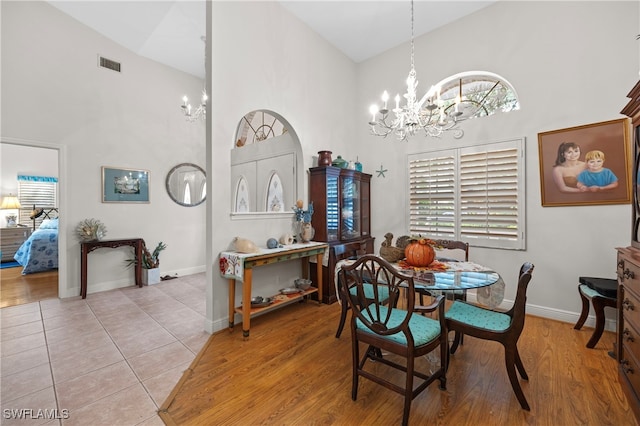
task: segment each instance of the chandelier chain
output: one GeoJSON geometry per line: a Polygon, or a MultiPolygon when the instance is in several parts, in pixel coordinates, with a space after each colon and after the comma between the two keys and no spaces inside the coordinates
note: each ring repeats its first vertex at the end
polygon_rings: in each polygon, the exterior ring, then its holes
{"type": "Polygon", "coordinates": [[[414,7],[413,0],[411,2],[411,69],[413,70],[415,69],[414,62],[414,7]]]}
{"type": "Polygon", "coordinates": [[[396,118],[389,117],[390,111],[388,107],[389,95],[385,89],[382,96],[383,106],[372,105],[370,109],[372,117],[369,123],[372,135],[386,137],[393,132],[399,140],[405,141],[419,132],[424,131],[425,135],[431,137],[440,137],[444,132],[452,131],[454,138],[461,138],[464,132],[456,127],[463,113],[458,110],[462,95],[455,100],[455,108],[451,108],[451,102],[447,103],[441,98],[440,87],[433,87],[418,101],[416,90],[418,83],[415,69],[414,24],[414,1],[411,0],[411,23],[410,56],[411,68],[406,82],[407,90],[403,96],[406,102],[404,106],[400,106],[400,94],[395,96],[395,108],[391,110],[396,118]]]}

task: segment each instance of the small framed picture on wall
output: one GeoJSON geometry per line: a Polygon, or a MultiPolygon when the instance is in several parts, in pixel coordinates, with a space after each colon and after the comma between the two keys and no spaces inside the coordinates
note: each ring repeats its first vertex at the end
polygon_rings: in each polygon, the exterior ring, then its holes
{"type": "Polygon", "coordinates": [[[625,118],[574,127],[538,133],[540,175],[542,206],[568,206],[618,204],[627,204],[631,202],[630,162],[630,127],[629,120],[625,118]]]}
{"type": "Polygon", "coordinates": [[[149,172],[146,170],[135,169],[115,168],[102,166],[102,203],[150,203],[149,190],[149,172]]]}

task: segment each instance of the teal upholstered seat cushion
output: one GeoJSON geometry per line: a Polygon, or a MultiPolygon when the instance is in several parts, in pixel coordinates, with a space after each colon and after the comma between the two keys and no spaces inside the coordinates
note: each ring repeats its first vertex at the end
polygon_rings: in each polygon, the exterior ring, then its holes
{"type": "MultiPolygon", "coordinates": [[[[409,322],[409,327],[414,340],[415,346],[420,346],[428,343],[437,338],[440,334],[441,330],[439,322],[431,318],[416,314],[413,314],[409,322]]],[[[407,311],[395,308],[391,310],[391,316],[386,328],[393,328],[399,325],[406,317],[407,311]]],[[[401,332],[391,335],[382,337],[390,340],[396,343],[407,345],[406,336],[401,332]]],[[[369,333],[376,334],[365,326],[359,319],[356,319],[356,327],[369,333]]],[[[387,313],[390,308],[381,305],[380,310],[380,314],[382,318],[386,318],[387,313]]],[[[361,311],[366,317],[371,318],[367,309],[361,311]]],[[[372,305],[371,311],[375,316],[375,310],[372,305]]]]}
{"type": "MultiPolygon", "coordinates": [[[[389,298],[389,290],[387,286],[383,285],[379,285],[378,288],[379,300],[383,301],[389,298]]],[[[374,292],[373,285],[368,283],[364,283],[363,286],[365,298],[370,299],[374,299],[374,292]]],[[[353,287],[349,290],[351,294],[356,295],[357,287],[353,287]]]]}
{"type": "Polygon", "coordinates": [[[587,285],[583,284],[579,285],[580,290],[585,296],[589,298],[598,297],[606,297],[595,290],[587,286],[587,285]]]}
{"type": "Polygon", "coordinates": [[[480,328],[493,331],[504,331],[511,325],[511,317],[505,314],[485,309],[466,303],[455,301],[445,314],[445,318],[453,320],[480,328]]]}

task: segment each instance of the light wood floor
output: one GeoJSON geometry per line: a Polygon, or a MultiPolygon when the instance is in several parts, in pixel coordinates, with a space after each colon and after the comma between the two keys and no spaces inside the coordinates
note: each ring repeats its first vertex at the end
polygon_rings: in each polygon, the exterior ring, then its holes
{"type": "Polygon", "coordinates": [[[0,308],[35,302],[46,299],[58,297],[58,271],[54,270],[25,275],[21,275],[22,267],[0,269],[0,308]]]}
{"type": "MultiPolygon", "coordinates": [[[[240,324],[231,333],[226,330],[213,334],[158,413],[167,425],[247,425],[252,424],[301,425],[394,425],[402,423],[402,396],[361,378],[357,402],[351,401],[351,342],[348,326],[340,339],[334,337],[340,309],[338,304],[319,306],[310,302],[295,305],[252,319],[251,338],[243,340],[240,324]]],[[[413,400],[410,425],[637,425],[617,378],[616,363],[606,352],[612,349],[614,334],[606,331],[594,350],[585,347],[593,329],[574,330],[572,324],[528,316],[519,344],[520,352],[530,380],[521,384],[532,408],[530,413],[521,409],[507,378],[501,344],[467,337],[451,360],[446,391],[438,390],[438,381],[413,400]]]]}

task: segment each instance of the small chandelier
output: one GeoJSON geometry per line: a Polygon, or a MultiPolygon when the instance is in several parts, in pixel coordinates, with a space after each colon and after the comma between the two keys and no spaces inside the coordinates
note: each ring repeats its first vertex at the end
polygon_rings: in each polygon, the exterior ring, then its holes
{"type": "Polygon", "coordinates": [[[206,106],[208,98],[206,90],[202,90],[201,104],[192,112],[192,106],[188,102],[188,98],[186,95],[182,97],[183,103],[181,107],[185,116],[186,120],[190,122],[194,122],[201,118],[204,120],[206,119],[206,106]]]}
{"type": "MultiPolygon", "coordinates": [[[[200,119],[205,120],[206,118],[206,110],[208,97],[205,89],[203,89],[200,104],[196,109],[192,111],[192,107],[187,96],[183,96],[182,100],[183,102],[181,106],[180,106],[187,121],[194,122],[200,119]]],[[[205,44],[205,71],[206,69],[206,38],[202,35],[201,39],[205,44]]]]}
{"type": "Polygon", "coordinates": [[[375,104],[370,107],[371,119],[369,123],[373,135],[385,137],[394,132],[399,140],[404,141],[423,130],[428,137],[440,137],[444,132],[452,131],[454,138],[458,139],[462,137],[464,132],[456,127],[463,116],[460,106],[462,100],[462,84],[460,80],[460,90],[454,101],[446,101],[441,98],[440,93],[441,88],[432,86],[428,92],[417,102],[416,89],[418,83],[414,63],[414,9],[412,0],[411,5],[411,68],[407,80],[407,93],[402,96],[407,100],[405,106],[400,106],[400,95],[395,95],[395,108],[392,110],[396,117],[391,121],[388,107],[389,93],[385,90],[382,95],[383,104],[382,108],[375,104]]]}

